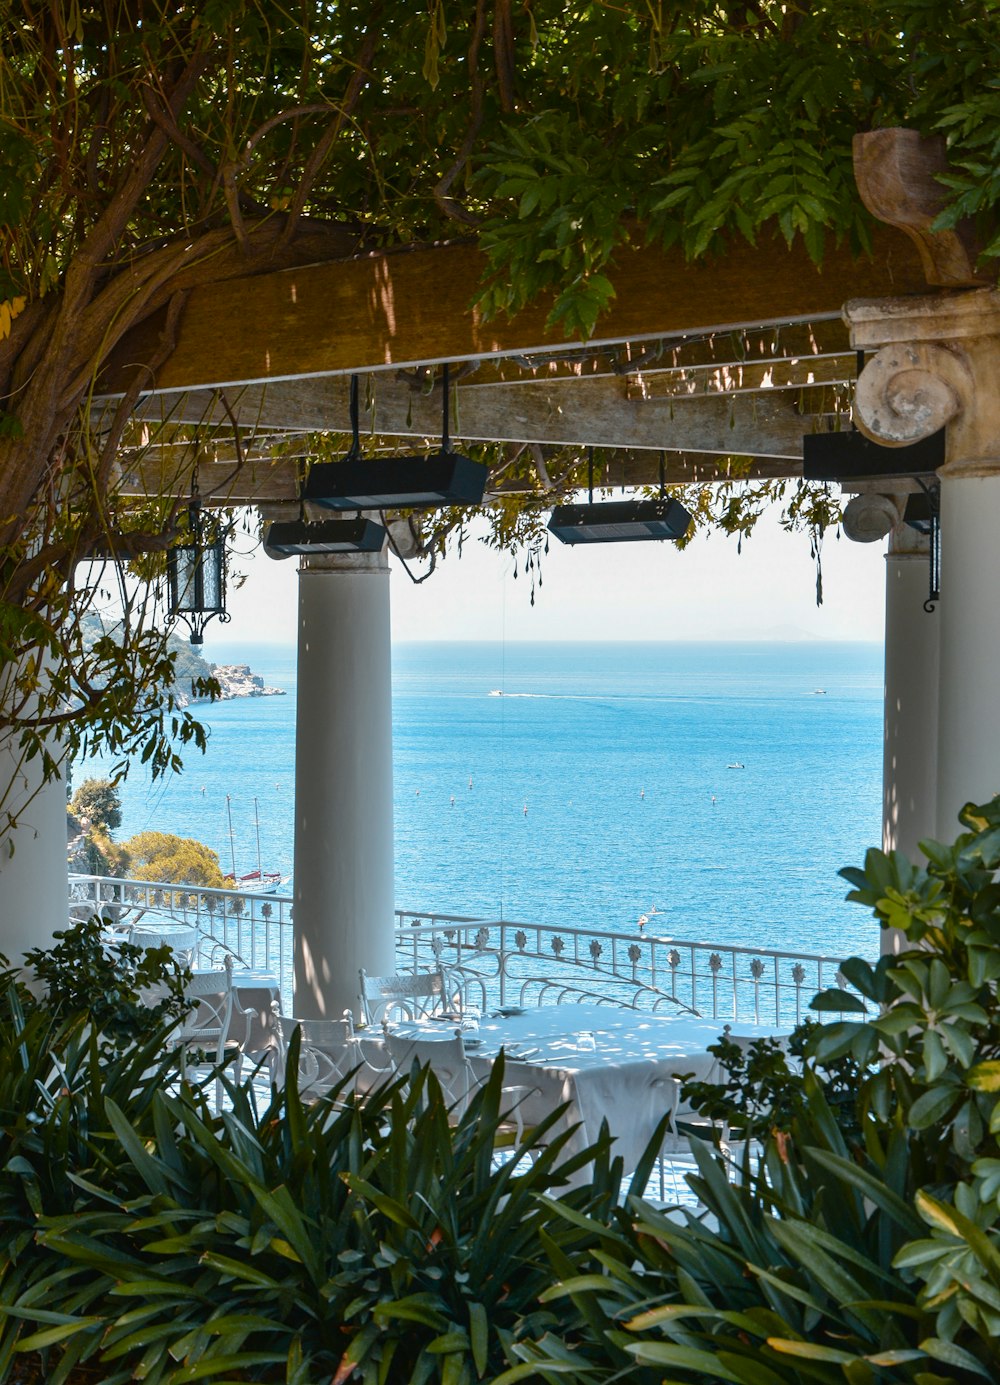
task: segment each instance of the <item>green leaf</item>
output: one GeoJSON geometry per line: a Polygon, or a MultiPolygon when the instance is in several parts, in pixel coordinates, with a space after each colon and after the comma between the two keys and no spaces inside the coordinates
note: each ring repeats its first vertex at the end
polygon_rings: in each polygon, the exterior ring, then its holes
{"type": "Polygon", "coordinates": [[[935,1086],[926,1091],[914,1102],[909,1111],[907,1121],[910,1127],[916,1130],[926,1129],[940,1122],[954,1104],[958,1094],[954,1088],[949,1086],[935,1086]]]}
{"type": "Polygon", "coordinates": [[[469,1334],[474,1364],[477,1374],[481,1377],[485,1375],[488,1362],[489,1330],[486,1307],[480,1302],[473,1300],[469,1302],[469,1334]]]}
{"type": "Polygon", "coordinates": [[[965,1081],[967,1085],[975,1090],[987,1092],[1000,1092],[1000,1060],[987,1060],[977,1064],[965,1074],[965,1081]]]}
{"type": "Polygon", "coordinates": [[[674,1367],[702,1373],[702,1377],[707,1380],[732,1382],[736,1385],[742,1385],[742,1377],[731,1368],[724,1366],[717,1354],[690,1347],[658,1342],[643,1342],[626,1344],[625,1350],[641,1363],[658,1367],[674,1367]]]}

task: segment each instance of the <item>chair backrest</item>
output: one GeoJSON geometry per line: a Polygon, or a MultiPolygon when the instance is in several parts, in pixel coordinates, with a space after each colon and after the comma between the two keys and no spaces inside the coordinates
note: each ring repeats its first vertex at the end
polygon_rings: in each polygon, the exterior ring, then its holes
{"type": "Polygon", "coordinates": [[[180,1037],[185,1044],[205,1040],[214,1040],[221,1046],[228,1034],[233,1010],[232,978],[228,970],[192,973],[184,983],[184,996],[192,1005],[182,1023],[180,1037]]]}
{"type": "Polygon", "coordinates": [[[377,1025],[388,1019],[416,1019],[444,1009],[447,991],[444,973],[440,970],[418,973],[402,973],[385,976],[369,976],[363,968],[359,972],[361,1010],[367,1025],[377,1025]]]}
{"type": "Polygon", "coordinates": [[[177,963],[182,966],[190,966],[194,957],[198,942],[198,930],[194,927],[175,927],[161,931],[151,928],[130,926],[127,933],[127,942],[147,950],[169,946],[177,963]]]}
{"type": "Polygon", "coordinates": [[[384,1033],[386,1049],[397,1073],[402,1076],[408,1073],[415,1062],[421,1065],[430,1065],[441,1087],[446,1102],[456,1116],[463,1114],[470,1097],[478,1083],[465,1051],[462,1029],[456,1028],[452,1037],[437,1039],[425,1039],[413,1038],[397,1033],[386,1027],[384,1033]]]}
{"type": "Polygon", "coordinates": [[[282,1068],[287,1060],[287,1048],[296,1030],[301,1031],[298,1071],[299,1094],[310,1099],[321,1096],[345,1078],[358,1063],[353,1027],[350,1017],[340,1020],[311,1020],[277,1014],[274,1021],[279,1040],[279,1052],[282,1068]]]}

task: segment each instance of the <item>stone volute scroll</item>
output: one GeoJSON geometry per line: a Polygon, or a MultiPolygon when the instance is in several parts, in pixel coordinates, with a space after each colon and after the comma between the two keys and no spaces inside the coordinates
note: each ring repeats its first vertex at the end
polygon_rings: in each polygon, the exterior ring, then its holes
{"type": "Polygon", "coordinates": [[[923,137],[917,130],[902,128],[883,128],[856,134],[853,141],[853,163],[856,184],[865,207],[880,221],[904,232],[916,246],[928,285],[956,287],[990,283],[990,278],[977,270],[979,247],[972,222],[964,218],[954,227],[938,229],[938,218],[945,206],[947,191],[938,178],[949,171],[946,141],[942,136],[923,137]]]}
{"type": "Polygon", "coordinates": [[[1000,373],[1000,293],[993,289],[978,289],[899,299],[855,300],[845,305],[844,314],[855,349],[873,351],[859,377],[855,399],[855,423],[864,434],[883,445],[902,446],[918,441],[947,425],[946,471],[995,472],[1000,462],[1000,397],[995,386],[1000,373]]]}
{"type": "Polygon", "coordinates": [[[943,229],[938,222],[948,194],[940,178],[949,171],[944,138],[923,136],[913,129],[890,128],[859,133],[852,142],[855,179],[864,204],[876,219],[905,233],[917,246],[928,285],[939,287],[938,293],[903,298],[853,300],[843,310],[855,350],[873,353],[859,376],[854,413],[856,427],[873,441],[890,446],[907,446],[947,426],[946,472],[995,471],[1000,457],[1000,412],[994,384],[1000,362],[1000,296],[991,285],[994,279],[979,269],[980,247],[970,221],[943,229]]]}
{"type": "Polygon", "coordinates": [[[866,364],[858,380],[855,398],[855,421],[860,430],[875,441],[887,446],[905,446],[929,437],[956,418],[973,389],[972,374],[963,358],[946,347],[928,343],[906,343],[883,348],[866,364]]]}

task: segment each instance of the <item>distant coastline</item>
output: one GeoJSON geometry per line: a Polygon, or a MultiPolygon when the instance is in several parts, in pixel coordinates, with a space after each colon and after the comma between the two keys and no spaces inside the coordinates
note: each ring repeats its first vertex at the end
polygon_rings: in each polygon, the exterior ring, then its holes
{"type": "MultiPolygon", "coordinates": [[[[242,698],[255,698],[287,695],[285,689],[266,685],[263,677],[253,673],[249,664],[236,664],[216,665],[205,665],[211,675],[219,684],[221,691],[219,695],[214,701],[227,701],[242,698]]],[[[206,699],[195,699],[179,690],[176,695],[178,703],[183,707],[205,703],[206,699]]]]}

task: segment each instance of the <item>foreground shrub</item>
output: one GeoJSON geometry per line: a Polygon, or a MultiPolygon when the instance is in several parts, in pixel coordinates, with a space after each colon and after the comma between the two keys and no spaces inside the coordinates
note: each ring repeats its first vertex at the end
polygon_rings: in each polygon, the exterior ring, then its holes
{"type": "Polygon", "coordinates": [[[165,1027],[168,1031],[190,1007],[183,994],[187,971],[176,962],[171,947],[146,948],[127,941],[107,942],[103,921],[96,915],[54,934],[55,941],[49,949],[36,949],[26,953],[26,960],[34,975],[36,986],[34,993],[16,985],[14,976],[7,977],[6,990],[17,990],[23,1007],[39,1008],[51,1016],[84,1017],[97,1032],[102,1046],[117,1051],[149,1035],[163,1041],[165,1027]]]}
{"type": "Polygon", "coordinates": [[[437,1080],[425,1069],[356,1104],[342,1092],[307,1106],[296,1089],[297,1043],[289,1052],[289,1083],[258,1111],[252,1086],[226,1084],[233,1109],[216,1116],[205,1090],[181,1079],[169,1047],[169,1024],[109,1053],[88,1013],[58,1013],[25,1004],[8,975],[0,1031],[0,1209],[6,1248],[0,1263],[0,1379],[9,1379],[19,1359],[32,1355],[50,1385],[76,1381],[85,1366],[109,1385],[140,1379],[158,1385],[192,1381],[413,1381],[471,1382],[495,1377],[510,1361],[517,1341],[549,1332],[559,1319],[539,1298],[551,1283],[550,1254],[584,1256],[594,1223],[608,1219],[622,1176],[605,1135],[589,1153],[563,1159],[567,1135],[539,1126],[535,1156],[497,1165],[492,1154],[500,1111],[502,1064],[453,1128],[437,1080]],[[566,1179],[593,1158],[593,1183],[566,1193],[566,1179]],[[558,1192],[580,1222],[553,1213],[545,1194],[558,1192]]]}
{"type": "Polygon", "coordinates": [[[1000,956],[1000,799],[962,812],[966,832],[951,846],[926,843],[927,868],[917,868],[900,856],[870,850],[863,870],[844,870],[854,900],[872,909],[881,925],[902,930],[910,949],[872,965],[855,957],[842,969],[863,1000],[837,990],[815,998],[816,1010],[856,1011],[852,1018],[796,1031],[789,1060],[778,1046],[764,1042],[743,1056],[732,1044],[715,1049],[732,1069],[724,1085],[690,1084],[686,1091],[704,1114],[760,1141],[759,1168],[744,1151],[741,1185],[730,1184],[714,1152],[702,1145],[693,1182],[707,1210],[666,1216],[638,1201],[587,1227],[600,1243],[601,1274],[594,1276],[590,1249],[581,1263],[552,1262],[560,1281],[542,1299],[565,1309],[563,1334],[515,1344],[521,1363],[499,1379],[571,1377],[588,1383],[619,1378],[621,1352],[673,1382],[738,1382],[755,1385],[913,1382],[917,1385],[963,1385],[1000,1379],[1000,1006],[997,996],[1000,956]]]}

